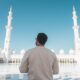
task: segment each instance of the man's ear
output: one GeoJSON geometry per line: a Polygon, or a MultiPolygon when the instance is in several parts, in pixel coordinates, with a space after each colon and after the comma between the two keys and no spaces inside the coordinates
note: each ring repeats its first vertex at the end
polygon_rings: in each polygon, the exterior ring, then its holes
{"type": "Polygon", "coordinates": [[[36,43],[39,47],[40,44],[38,40],[36,40],[36,43]]]}

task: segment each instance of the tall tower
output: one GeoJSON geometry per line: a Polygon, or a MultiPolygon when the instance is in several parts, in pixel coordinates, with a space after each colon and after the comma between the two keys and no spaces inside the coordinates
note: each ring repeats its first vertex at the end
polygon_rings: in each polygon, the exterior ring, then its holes
{"type": "Polygon", "coordinates": [[[79,54],[79,27],[77,23],[77,17],[75,7],[73,5],[73,14],[72,12],[73,16],[72,18],[73,20],[73,24],[74,36],[74,42],[75,54],[79,54]]]}
{"type": "Polygon", "coordinates": [[[7,60],[9,59],[9,55],[10,45],[11,34],[12,28],[12,7],[10,7],[10,9],[8,17],[8,22],[6,26],[6,33],[4,46],[4,50],[2,51],[4,51],[4,55],[7,60]]]}

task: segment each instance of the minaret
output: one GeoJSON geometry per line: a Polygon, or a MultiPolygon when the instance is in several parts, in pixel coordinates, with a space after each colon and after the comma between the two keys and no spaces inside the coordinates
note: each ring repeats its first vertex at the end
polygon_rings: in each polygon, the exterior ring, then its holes
{"type": "Polygon", "coordinates": [[[9,57],[10,44],[11,35],[12,25],[12,7],[10,7],[10,9],[8,17],[8,22],[6,28],[6,33],[4,46],[4,51],[3,49],[5,57],[8,61],[9,57]]]}
{"type": "Polygon", "coordinates": [[[74,26],[73,24],[74,36],[74,42],[75,54],[78,54],[79,52],[79,27],[77,23],[77,17],[75,7],[73,5],[73,15],[72,20],[73,18],[73,22],[74,26]]]}

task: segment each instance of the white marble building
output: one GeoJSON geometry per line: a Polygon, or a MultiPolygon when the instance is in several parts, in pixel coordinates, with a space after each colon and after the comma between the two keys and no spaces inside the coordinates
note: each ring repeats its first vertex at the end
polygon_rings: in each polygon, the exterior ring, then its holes
{"type": "MultiPolygon", "coordinates": [[[[80,56],[80,44],[79,31],[79,27],[77,23],[77,17],[75,7],[73,7],[73,13],[72,11],[73,16],[72,17],[73,21],[73,25],[74,37],[74,50],[71,49],[68,54],[65,54],[64,50],[62,48],[59,52],[59,54],[57,54],[57,56],[59,63],[66,64],[79,64],[80,62],[79,60],[80,56]]],[[[21,50],[20,53],[21,54],[16,54],[16,52],[14,51],[10,52],[10,41],[11,37],[12,23],[12,7],[10,7],[10,9],[8,19],[8,23],[6,27],[6,33],[4,45],[4,49],[0,49],[0,54],[1,52],[0,57],[1,60],[3,57],[3,60],[6,60],[12,63],[20,63],[25,52],[25,50],[21,50]],[[11,54],[12,53],[14,54],[11,54]]],[[[53,49],[52,51],[54,52],[53,49]]]]}

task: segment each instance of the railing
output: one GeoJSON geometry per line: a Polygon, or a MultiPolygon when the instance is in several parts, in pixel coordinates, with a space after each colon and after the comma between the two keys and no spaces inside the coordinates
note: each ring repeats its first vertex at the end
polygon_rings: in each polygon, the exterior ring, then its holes
{"type": "MultiPolygon", "coordinates": [[[[0,80],[29,80],[27,74],[7,74],[5,75],[0,75],[0,80]]],[[[69,75],[65,74],[61,74],[59,75],[54,75],[53,77],[54,79],[52,80],[74,80],[72,79],[76,80],[80,80],[80,76],[76,75],[67,74],[69,75]]]]}

